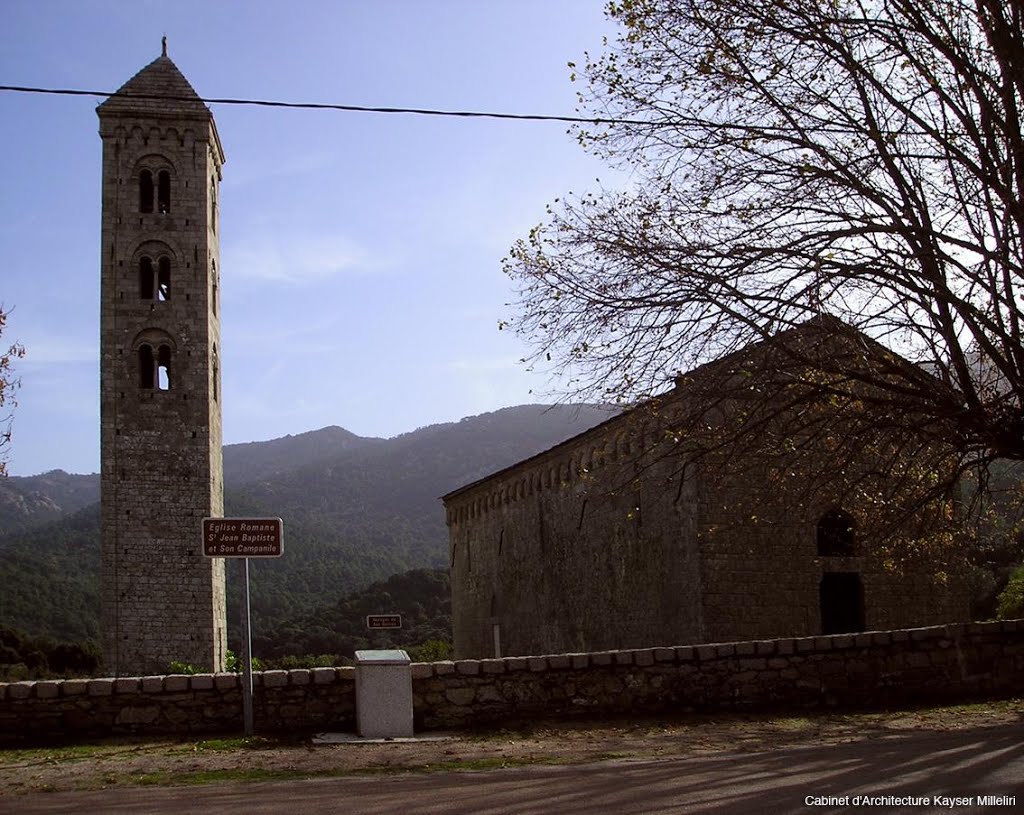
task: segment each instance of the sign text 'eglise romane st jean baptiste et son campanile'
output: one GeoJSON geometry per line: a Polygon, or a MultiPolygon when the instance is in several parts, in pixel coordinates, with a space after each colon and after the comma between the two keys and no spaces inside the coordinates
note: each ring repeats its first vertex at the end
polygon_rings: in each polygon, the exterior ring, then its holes
{"type": "Polygon", "coordinates": [[[219,283],[218,192],[224,156],[212,114],[166,53],[166,40],[161,54],[97,108],[102,142],[101,345],[102,565],[101,616],[105,669],[114,676],[164,673],[175,659],[215,671],[223,669],[226,644],[224,559],[203,557],[200,538],[202,518],[223,516],[223,475],[219,360],[219,283]]]}

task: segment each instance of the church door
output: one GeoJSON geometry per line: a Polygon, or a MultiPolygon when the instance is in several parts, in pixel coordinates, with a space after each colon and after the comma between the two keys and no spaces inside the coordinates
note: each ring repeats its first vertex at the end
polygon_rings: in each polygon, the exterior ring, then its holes
{"type": "Polygon", "coordinates": [[[836,572],[823,574],[820,586],[820,606],[822,633],[826,635],[864,631],[865,625],[863,587],[859,573],[836,572]]]}

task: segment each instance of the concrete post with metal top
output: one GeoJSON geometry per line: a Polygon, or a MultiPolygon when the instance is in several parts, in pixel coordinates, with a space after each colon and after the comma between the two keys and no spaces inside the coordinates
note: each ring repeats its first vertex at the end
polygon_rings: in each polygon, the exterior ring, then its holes
{"type": "Polygon", "coordinates": [[[358,734],[364,738],[400,738],[413,736],[413,710],[411,660],[405,650],[356,650],[356,713],[358,734]]]}

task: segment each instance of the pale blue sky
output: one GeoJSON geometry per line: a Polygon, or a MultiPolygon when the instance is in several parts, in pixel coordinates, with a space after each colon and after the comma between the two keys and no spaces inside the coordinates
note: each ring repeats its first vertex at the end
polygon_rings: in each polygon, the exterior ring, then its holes
{"type": "MultiPolygon", "coordinates": [[[[539,399],[552,389],[548,380],[516,363],[526,350],[513,335],[496,329],[513,294],[499,264],[511,244],[543,218],[545,204],[568,191],[609,184],[610,172],[578,148],[565,125],[213,106],[227,158],[221,194],[223,294],[224,436],[227,443],[271,438],[336,423],[362,435],[390,436],[426,425],[539,399]]],[[[566,63],[602,49],[601,37],[612,33],[600,0],[292,0],[4,0],[0,30],[0,84],[114,90],[160,53],[160,37],[168,35],[169,54],[201,96],[330,102],[342,104],[572,114],[576,99],[566,63]]],[[[95,108],[100,99],[0,93],[3,149],[0,153],[0,304],[13,309],[3,341],[21,340],[29,353],[16,367],[22,381],[9,456],[10,473],[23,476],[59,467],[74,472],[98,471],[100,144],[95,108]]]]}

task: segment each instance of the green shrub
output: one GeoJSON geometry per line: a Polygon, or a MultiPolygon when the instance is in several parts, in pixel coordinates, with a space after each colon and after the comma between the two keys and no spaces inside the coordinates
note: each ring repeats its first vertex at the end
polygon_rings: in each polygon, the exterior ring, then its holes
{"type": "Polygon", "coordinates": [[[1013,571],[1005,589],[999,594],[996,615],[998,619],[1011,619],[1024,617],[1024,564],[1013,571]]]}

